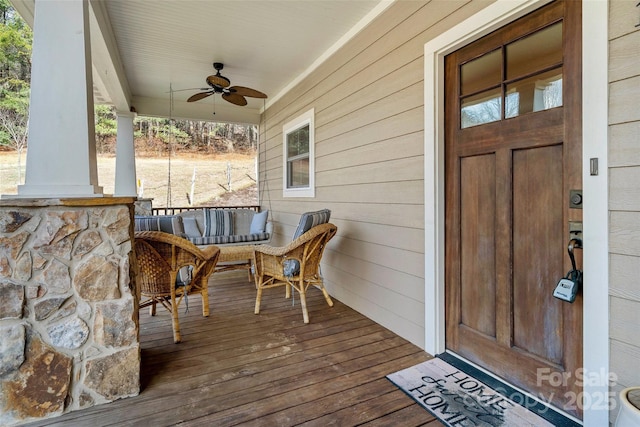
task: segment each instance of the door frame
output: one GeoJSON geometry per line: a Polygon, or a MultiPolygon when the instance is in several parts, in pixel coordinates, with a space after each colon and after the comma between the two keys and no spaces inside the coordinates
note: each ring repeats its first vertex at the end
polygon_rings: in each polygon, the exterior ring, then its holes
{"type": "MultiPolygon", "coordinates": [[[[607,164],[608,126],[608,1],[582,0],[582,45],[589,48],[582,51],[583,85],[583,155],[582,159],[584,247],[583,256],[584,272],[583,309],[585,313],[583,324],[583,361],[586,378],[583,391],[587,401],[609,401],[609,379],[608,228],[608,173],[607,164]],[[599,160],[599,175],[590,176],[590,161],[593,157],[599,160]]],[[[498,0],[424,45],[424,125],[425,257],[425,350],[433,355],[445,352],[445,299],[444,202],[445,198],[444,171],[444,56],[550,2],[550,0],[498,0]]],[[[608,425],[609,411],[606,406],[585,405],[583,422],[585,426],[608,425]]]]}

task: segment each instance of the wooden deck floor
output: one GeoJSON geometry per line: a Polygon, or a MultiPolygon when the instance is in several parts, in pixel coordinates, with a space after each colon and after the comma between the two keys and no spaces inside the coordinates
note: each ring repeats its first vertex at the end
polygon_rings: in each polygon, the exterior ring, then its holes
{"type": "Polygon", "coordinates": [[[333,308],[328,307],[318,290],[310,290],[308,300],[310,324],[304,325],[298,300],[294,308],[284,297],[284,288],[265,291],[260,315],[253,315],[255,289],[243,273],[231,272],[214,275],[210,282],[210,318],[201,317],[201,301],[199,296],[190,297],[188,314],[180,307],[182,343],[173,344],[169,313],[160,308],[156,317],[149,317],[147,310],[141,313],[142,387],[141,395],[67,414],[30,425],[65,426],[230,426],[234,425],[255,426],[356,426],[442,426],[433,417],[385,378],[387,374],[429,359],[430,355],[336,300],[333,308]]]}

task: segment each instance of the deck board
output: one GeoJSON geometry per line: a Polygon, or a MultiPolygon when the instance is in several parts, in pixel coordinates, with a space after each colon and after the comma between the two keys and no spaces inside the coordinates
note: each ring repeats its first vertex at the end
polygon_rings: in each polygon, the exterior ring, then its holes
{"type": "Polygon", "coordinates": [[[339,302],[329,308],[318,290],[312,289],[307,297],[310,323],[304,325],[299,300],[293,307],[280,288],[265,291],[260,315],[254,315],[255,288],[247,281],[244,272],[215,273],[210,282],[210,317],[202,318],[200,296],[189,298],[189,311],[180,310],[182,343],[173,344],[170,314],[162,309],[152,318],[145,309],[140,315],[140,331],[142,364],[141,375],[142,392],[138,396],[66,414],[60,417],[29,424],[33,426],[133,426],[141,425],[222,426],[285,426],[416,425],[441,426],[439,422],[385,378],[387,374],[427,360],[431,357],[414,345],[339,302]]]}

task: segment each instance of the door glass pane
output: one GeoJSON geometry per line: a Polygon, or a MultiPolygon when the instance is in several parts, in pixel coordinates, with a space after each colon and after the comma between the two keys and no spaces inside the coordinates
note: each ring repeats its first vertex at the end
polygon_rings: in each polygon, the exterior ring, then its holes
{"type": "Polygon", "coordinates": [[[500,87],[479,94],[463,98],[461,104],[461,128],[466,128],[492,122],[499,121],[501,118],[502,100],[500,87]]]}
{"type": "Polygon", "coordinates": [[[563,105],[562,88],[562,68],[547,72],[509,84],[506,89],[505,108],[505,118],[512,118],[523,114],[551,109],[563,105]]]}
{"type": "Polygon", "coordinates": [[[486,54],[461,66],[461,95],[465,95],[477,92],[500,84],[502,80],[502,74],[501,69],[502,63],[501,56],[501,50],[497,50],[486,54]]]}
{"type": "Polygon", "coordinates": [[[563,58],[562,51],[562,21],[524,38],[510,44],[506,46],[506,69],[507,81],[562,63],[563,58]]]}

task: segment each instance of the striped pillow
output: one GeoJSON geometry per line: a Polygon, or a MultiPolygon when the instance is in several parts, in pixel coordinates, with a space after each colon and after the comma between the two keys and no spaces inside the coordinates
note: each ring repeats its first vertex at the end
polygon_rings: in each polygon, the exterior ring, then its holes
{"type": "Polygon", "coordinates": [[[302,215],[297,228],[293,236],[292,240],[294,240],[312,228],[318,225],[328,223],[330,218],[331,212],[329,209],[323,209],[318,211],[312,212],[307,212],[302,215]]]}
{"type": "Polygon", "coordinates": [[[159,215],[155,216],[135,216],[134,221],[134,231],[160,231],[180,236],[184,235],[184,229],[182,219],[180,216],[168,215],[159,215]]]}
{"type": "Polygon", "coordinates": [[[204,224],[203,237],[221,236],[228,235],[232,235],[234,230],[233,217],[232,211],[220,209],[208,209],[204,208],[204,224]]]}
{"type": "MultiPolygon", "coordinates": [[[[331,211],[328,208],[313,212],[307,212],[302,215],[292,240],[294,240],[302,235],[317,225],[328,223],[330,218],[331,211]]],[[[283,260],[283,274],[288,277],[297,276],[300,272],[300,264],[298,260],[293,259],[283,260]]]]}

